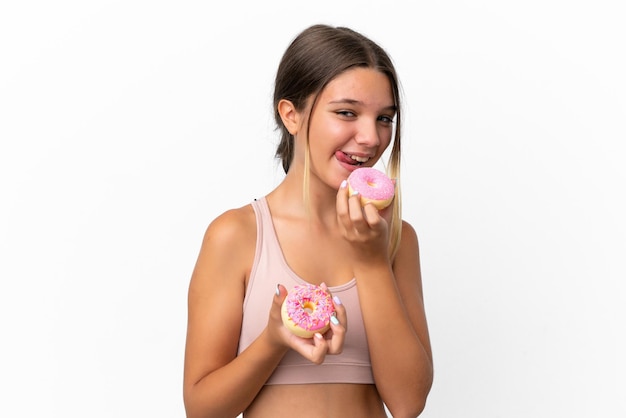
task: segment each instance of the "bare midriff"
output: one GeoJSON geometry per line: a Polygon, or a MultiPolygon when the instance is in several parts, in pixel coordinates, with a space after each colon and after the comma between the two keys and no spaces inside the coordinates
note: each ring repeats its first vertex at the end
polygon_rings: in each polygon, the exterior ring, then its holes
{"type": "Polygon", "coordinates": [[[262,418],[266,417],[281,418],[292,418],[296,416],[300,418],[313,418],[326,417],[330,418],[359,417],[386,418],[387,416],[381,400],[375,386],[370,384],[303,384],[299,385],[265,385],[254,401],[244,413],[244,418],[262,418]]]}

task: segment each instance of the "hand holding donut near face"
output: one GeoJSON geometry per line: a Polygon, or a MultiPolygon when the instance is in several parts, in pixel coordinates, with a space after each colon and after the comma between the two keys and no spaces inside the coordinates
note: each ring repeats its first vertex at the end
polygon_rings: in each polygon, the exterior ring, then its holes
{"type": "Polygon", "coordinates": [[[387,175],[376,169],[369,167],[361,167],[353,171],[348,178],[348,189],[351,196],[355,191],[360,194],[362,206],[371,203],[379,210],[386,208],[392,202],[395,192],[395,186],[393,182],[387,175]]]}

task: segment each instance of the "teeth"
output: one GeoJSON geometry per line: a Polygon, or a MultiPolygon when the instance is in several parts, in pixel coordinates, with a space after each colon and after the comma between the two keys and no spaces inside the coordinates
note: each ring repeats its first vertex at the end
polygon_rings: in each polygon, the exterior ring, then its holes
{"type": "Polygon", "coordinates": [[[363,163],[368,161],[369,159],[369,157],[362,157],[351,155],[350,154],[350,158],[358,162],[363,163]]]}

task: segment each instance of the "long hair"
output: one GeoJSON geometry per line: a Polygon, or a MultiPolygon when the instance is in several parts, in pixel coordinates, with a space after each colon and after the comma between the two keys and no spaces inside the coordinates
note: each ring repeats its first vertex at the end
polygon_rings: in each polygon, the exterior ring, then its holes
{"type": "MultiPolygon", "coordinates": [[[[331,80],[348,70],[358,67],[371,68],[387,76],[390,82],[396,111],[395,133],[388,163],[386,167],[387,173],[390,177],[396,179],[396,194],[393,205],[393,215],[390,230],[389,253],[394,257],[399,245],[402,220],[401,215],[400,181],[401,117],[401,100],[399,83],[395,68],[389,56],[378,44],[361,34],[349,28],[324,25],[313,25],[296,36],[286,50],[280,62],[275,79],[273,102],[275,119],[280,135],[280,141],[275,156],[281,160],[283,169],[287,173],[294,156],[294,139],[282,122],[278,109],[278,103],[283,99],[289,100],[299,112],[304,112],[308,98],[313,98],[310,109],[314,108],[320,93],[331,80]]],[[[304,199],[308,201],[309,161],[308,126],[307,122],[307,142],[305,150],[304,199]]]]}

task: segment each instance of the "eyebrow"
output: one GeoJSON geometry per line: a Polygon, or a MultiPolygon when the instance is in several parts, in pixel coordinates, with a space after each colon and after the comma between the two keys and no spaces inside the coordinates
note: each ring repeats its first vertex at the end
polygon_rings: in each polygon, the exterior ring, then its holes
{"type": "MultiPolygon", "coordinates": [[[[330,104],[344,104],[359,105],[363,105],[365,104],[361,101],[353,99],[345,98],[343,99],[333,100],[327,103],[330,104]]],[[[383,107],[382,110],[387,110],[395,112],[397,111],[397,106],[395,105],[388,105],[390,106],[383,107]]]]}

